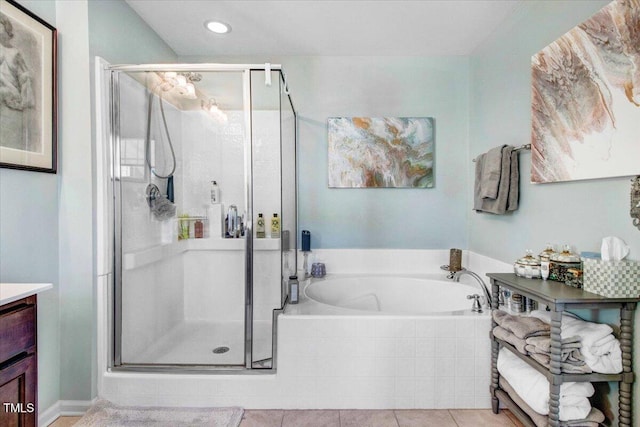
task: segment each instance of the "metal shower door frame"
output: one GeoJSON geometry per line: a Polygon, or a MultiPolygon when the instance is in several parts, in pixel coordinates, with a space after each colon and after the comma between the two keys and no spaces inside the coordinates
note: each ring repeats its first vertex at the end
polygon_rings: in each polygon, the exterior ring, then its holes
{"type": "MultiPolygon", "coordinates": [[[[112,371],[163,372],[171,373],[200,372],[223,374],[270,374],[276,371],[277,337],[276,317],[285,308],[274,309],[272,332],[272,349],[273,359],[271,368],[254,369],[252,365],[253,338],[253,227],[252,140],[251,71],[268,70],[277,71],[284,81],[284,75],[279,64],[252,64],[138,64],[136,65],[114,65],[105,67],[110,72],[111,122],[111,166],[113,198],[112,202],[114,226],[113,245],[113,266],[114,270],[111,299],[114,303],[110,315],[110,329],[113,333],[108,369],[112,371]],[[182,72],[233,71],[242,72],[243,80],[243,106],[245,126],[244,147],[245,175],[244,179],[245,189],[246,223],[245,242],[245,338],[244,365],[163,365],[129,364],[123,365],[122,360],[122,215],[120,161],[120,127],[119,72],[151,72],[171,71],[182,72]]],[[[294,109],[293,111],[297,121],[297,116],[294,109]]]]}

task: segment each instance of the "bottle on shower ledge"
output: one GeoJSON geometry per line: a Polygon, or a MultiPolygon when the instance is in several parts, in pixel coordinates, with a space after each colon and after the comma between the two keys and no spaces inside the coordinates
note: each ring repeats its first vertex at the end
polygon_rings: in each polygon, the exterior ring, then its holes
{"type": "Polygon", "coordinates": [[[211,204],[219,204],[220,202],[220,190],[218,185],[216,181],[214,180],[215,181],[211,181],[211,192],[210,190],[211,198],[211,204]]]}
{"type": "Polygon", "coordinates": [[[271,221],[271,238],[279,238],[280,236],[280,232],[281,228],[280,219],[277,213],[274,213],[272,218],[271,221]]]}
{"type": "Polygon", "coordinates": [[[258,216],[256,227],[256,237],[259,238],[265,238],[266,236],[265,225],[265,221],[262,213],[259,213],[258,216]]]}
{"type": "Polygon", "coordinates": [[[201,219],[197,219],[195,222],[194,227],[194,238],[203,238],[204,236],[204,224],[201,219]]]}

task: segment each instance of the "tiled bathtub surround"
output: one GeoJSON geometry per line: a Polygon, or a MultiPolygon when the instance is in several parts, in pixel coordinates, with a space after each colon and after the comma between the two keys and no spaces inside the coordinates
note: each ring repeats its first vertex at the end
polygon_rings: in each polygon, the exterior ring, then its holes
{"type": "MultiPolygon", "coordinates": [[[[317,409],[327,408],[344,409],[465,408],[489,408],[489,369],[490,351],[488,335],[490,324],[488,315],[428,316],[383,316],[372,314],[341,314],[336,310],[313,310],[303,315],[298,309],[309,306],[304,297],[298,307],[290,307],[278,318],[278,369],[276,375],[154,374],[105,372],[100,385],[99,395],[121,404],[207,406],[239,405],[246,408],[317,409]]],[[[394,269],[404,274],[441,273],[439,265],[448,263],[448,250],[317,250],[313,253],[327,263],[328,271],[341,273],[358,272],[389,274],[394,269]]],[[[464,251],[463,264],[484,275],[486,271],[509,271],[510,266],[464,251]]],[[[102,346],[106,346],[107,334],[101,319],[102,346]]],[[[103,305],[106,283],[101,283],[100,295],[103,305]]]]}
{"type": "Polygon", "coordinates": [[[300,385],[299,392],[291,396],[294,407],[339,408],[486,408],[491,405],[488,391],[490,374],[489,364],[490,350],[488,335],[490,320],[489,316],[415,317],[383,316],[320,316],[284,315],[279,318],[279,341],[278,376],[291,379],[300,385]]]}

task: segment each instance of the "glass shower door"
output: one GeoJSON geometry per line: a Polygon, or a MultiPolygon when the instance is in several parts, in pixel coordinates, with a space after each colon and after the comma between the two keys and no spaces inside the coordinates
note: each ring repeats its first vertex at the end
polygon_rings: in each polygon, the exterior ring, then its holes
{"type": "Polygon", "coordinates": [[[273,366],[274,328],[274,310],[279,310],[284,304],[283,292],[290,274],[295,274],[296,269],[295,248],[296,244],[295,165],[295,117],[288,97],[284,92],[279,71],[271,71],[271,85],[265,85],[265,70],[252,70],[251,75],[252,180],[253,184],[253,211],[254,225],[262,216],[265,226],[265,232],[259,234],[256,226],[253,235],[253,290],[252,311],[253,333],[251,362],[253,368],[269,368],[273,366]]]}
{"type": "Polygon", "coordinates": [[[115,337],[115,365],[212,366],[245,367],[245,339],[246,240],[242,234],[248,203],[246,159],[250,143],[246,126],[247,71],[178,71],[112,72],[116,238],[115,337]],[[180,76],[194,86],[195,98],[170,86],[166,80],[180,76]],[[237,227],[229,234],[224,222],[228,211],[237,212],[237,227]],[[212,180],[220,187],[220,203],[211,203],[212,180]]]}

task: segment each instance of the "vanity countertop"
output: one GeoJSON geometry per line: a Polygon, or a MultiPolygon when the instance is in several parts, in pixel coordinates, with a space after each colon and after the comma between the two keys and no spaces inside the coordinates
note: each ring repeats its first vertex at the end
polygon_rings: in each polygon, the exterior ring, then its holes
{"type": "Polygon", "coordinates": [[[46,290],[53,288],[52,283],[0,283],[0,306],[16,301],[46,290]]]}

